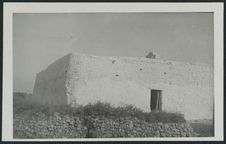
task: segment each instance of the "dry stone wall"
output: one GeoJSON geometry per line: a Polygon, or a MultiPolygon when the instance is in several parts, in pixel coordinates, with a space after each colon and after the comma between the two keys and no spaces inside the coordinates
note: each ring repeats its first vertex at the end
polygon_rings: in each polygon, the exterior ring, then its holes
{"type": "Polygon", "coordinates": [[[195,132],[194,134],[192,127],[187,123],[149,123],[133,118],[129,117],[121,118],[115,119],[117,118],[111,119],[102,117],[92,118],[89,117],[84,120],[78,117],[70,116],[63,116],[56,113],[52,116],[48,117],[42,113],[36,113],[35,116],[26,116],[23,114],[18,114],[14,115],[13,124],[14,138],[125,138],[132,137],[130,138],[149,137],[187,137],[198,136],[195,132]]]}
{"type": "Polygon", "coordinates": [[[90,137],[100,138],[104,138],[131,137],[131,138],[136,137],[188,137],[197,136],[197,134],[193,132],[193,128],[187,123],[149,123],[139,120],[135,118],[131,118],[127,117],[128,118],[123,118],[112,120],[113,119],[100,118],[90,119],[90,123],[87,125],[88,133],[87,135],[90,137]]]}
{"type": "Polygon", "coordinates": [[[35,113],[35,115],[29,115],[25,113],[17,114],[14,115],[13,124],[13,129],[14,135],[13,133],[14,138],[82,138],[86,137],[87,131],[87,127],[84,126],[82,122],[78,117],[64,116],[59,115],[59,113],[56,113],[52,116],[47,116],[42,113],[38,112],[39,113],[35,113]]]}

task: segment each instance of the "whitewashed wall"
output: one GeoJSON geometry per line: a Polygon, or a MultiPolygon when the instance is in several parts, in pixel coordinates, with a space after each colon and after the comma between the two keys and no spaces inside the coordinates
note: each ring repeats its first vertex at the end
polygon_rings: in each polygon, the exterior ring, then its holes
{"type": "MultiPolygon", "coordinates": [[[[146,111],[150,111],[150,93],[149,89],[157,89],[162,90],[162,104],[163,110],[171,112],[179,112],[185,114],[186,119],[199,119],[208,118],[212,119],[213,115],[213,69],[205,65],[192,64],[180,62],[166,61],[155,59],[138,58],[108,57],[101,57],[76,54],[71,54],[57,61],[54,66],[50,67],[40,74],[47,84],[42,85],[37,81],[36,87],[44,87],[48,90],[44,89],[40,91],[46,91],[42,99],[51,99],[57,103],[67,100],[67,103],[73,105],[80,104],[84,105],[88,103],[94,103],[98,101],[108,102],[115,106],[127,104],[132,104],[146,111]],[[52,82],[49,77],[52,77],[60,82],[58,83],[52,82]],[[61,71],[56,74],[52,75],[53,71],[57,71],[56,65],[59,69],[61,71]],[[57,91],[52,90],[54,86],[57,91]],[[64,69],[67,69],[66,74],[64,69]]],[[[36,79],[41,79],[38,75],[36,79]]],[[[40,97],[41,93],[37,96],[40,97]]]]}

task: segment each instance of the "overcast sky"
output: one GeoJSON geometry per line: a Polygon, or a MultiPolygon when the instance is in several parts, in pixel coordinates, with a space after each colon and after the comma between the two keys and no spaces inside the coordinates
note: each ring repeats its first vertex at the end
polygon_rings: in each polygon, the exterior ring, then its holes
{"type": "Polygon", "coordinates": [[[144,57],[151,51],[157,52],[162,59],[181,61],[196,63],[205,63],[209,65],[213,65],[213,13],[136,13],[107,13],[89,14],[91,13],[81,14],[75,13],[73,14],[14,14],[13,19],[13,78],[14,82],[13,86],[14,91],[32,93],[36,74],[47,67],[50,64],[59,58],[69,53],[74,52],[84,53],[105,56],[119,56],[144,57]]]}

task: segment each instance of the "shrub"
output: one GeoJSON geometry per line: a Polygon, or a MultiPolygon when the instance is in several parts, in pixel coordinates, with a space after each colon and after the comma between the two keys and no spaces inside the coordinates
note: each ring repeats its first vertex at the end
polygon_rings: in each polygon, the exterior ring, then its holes
{"type": "Polygon", "coordinates": [[[171,123],[179,123],[184,122],[186,121],[183,114],[177,113],[170,113],[166,112],[162,111],[164,112],[151,112],[146,114],[146,121],[150,123],[156,122],[171,123]]]}
{"type": "Polygon", "coordinates": [[[109,105],[111,104],[107,103],[104,103],[98,102],[95,104],[89,104],[85,106],[84,106],[83,110],[85,115],[96,116],[105,116],[107,117],[113,114],[114,108],[109,105]]]}
{"type": "Polygon", "coordinates": [[[136,118],[140,119],[144,120],[145,118],[144,112],[138,108],[135,107],[131,105],[125,105],[127,106],[119,107],[115,108],[114,115],[116,117],[138,117],[136,118]]]}
{"type": "Polygon", "coordinates": [[[51,108],[51,110],[46,106],[31,105],[23,106],[15,108],[15,113],[22,113],[26,112],[28,116],[33,114],[31,113],[36,113],[40,112],[45,114],[45,115],[49,116],[53,115],[54,112],[57,112],[62,115],[67,115],[79,117],[83,119],[88,116],[93,117],[97,117],[102,116],[107,118],[111,118],[115,119],[123,117],[135,117],[139,119],[139,120],[143,120],[150,123],[156,122],[171,123],[176,123],[185,122],[184,115],[179,113],[175,113],[161,112],[143,112],[142,110],[131,105],[127,105],[119,107],[114,107],[107,103],[98,102],[94,104],[88,104],[84,106],[72,107],[71,107],[67,105],[61,106],[57,106],[53,108],[51,108]]]}
{"type": "Polygon", "coordinates": [[[140,109],[131,105],[127,105],[119,107],[113,107],[108,103],[97,102],[96,104],[89,104],[83,107],[81,105],[79,108],[75,109],[74,108],[75,112],[74,111],[75,116],[89,116],[94,117],[103,116],[107,118],[113,118],[115,119],[123,117],[135,117],[139,119],[139,120],[143,120],[150,123],[158,122],[169,123],[178,123],[185,122],[184,115],[179,113],[160,112],[144,112],[140,109]]]}

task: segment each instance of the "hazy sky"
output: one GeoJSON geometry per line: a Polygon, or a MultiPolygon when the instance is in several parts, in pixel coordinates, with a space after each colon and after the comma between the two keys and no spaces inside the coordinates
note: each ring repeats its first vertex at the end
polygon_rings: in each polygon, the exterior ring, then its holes
{"type": "Polygon", "coordinates": [[[27,92],[31,93],[33,90],[36,73],[40,72],[57,59],[69,53],[74,52],[85,53],[103,56],[124,56],[141,57],[146,55],[151,51],[157,52],[162,59],[203,63],[213,65],[213,13],[136,13],[101,13],[95,14],[87,13],[82,14],[75,13],[73,14],[14,14],[13,19],[13,67],[14,91],[27,92]]]}

